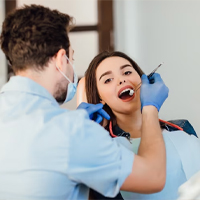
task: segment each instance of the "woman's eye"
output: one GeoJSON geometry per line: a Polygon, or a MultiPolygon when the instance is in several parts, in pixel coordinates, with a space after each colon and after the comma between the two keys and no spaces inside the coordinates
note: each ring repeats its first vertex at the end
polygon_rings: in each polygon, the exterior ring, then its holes
{"type": "Polygon", "coordinates": [[[113,79],[110,78],[108,79],[106,79],[104,83],[108,83],[113,79]]]}
{"type": "Polygon", "coordinates": [[[127,71],[123,74],[128,75],[132,73],[133,72],[129,71],[127,71]]]}

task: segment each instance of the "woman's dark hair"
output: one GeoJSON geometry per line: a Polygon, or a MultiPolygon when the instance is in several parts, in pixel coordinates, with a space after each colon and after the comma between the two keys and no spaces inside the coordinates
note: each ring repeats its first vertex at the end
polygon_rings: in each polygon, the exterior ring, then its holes
{"type": "Polygon", "coordinates": [[[12,67],[15,72],[23,70],[29,67],[33,67],[40,70],[44,69],[50,58],[54,56],[61,48],[65,49],[67,56],[69,49],[70,43],[68,35],[68,32],[71,27],[73,23],[73,18],[66,14],[60,13],[59,11],[50,9],[39,5],[32,5],[28,6],[26,5],[23,7],[15,10],[6,16],[2,26],[2,32],[0,38],[0,42],[1,48],[5,54],[12,67]]]}
{"type": "MultiPolygon", "coordinates": [[[[85,83],[86,95],[88,103],[90,103],[95,104],[100,103],[101,99],[100,100],[99,94],[97,89],[96,78],[96,70],[101,62],[107,58],[114,57],[121,57],[129,61],[133,67],[139,75],[141,77],[144,73],[140,68],[135,61],[133,61],[130,57],[125,54],[121,52],[115,51],[114,52],[104,51],[96,56],[91,62],[86,72],[85,73],[85,83]]],[[[116,120],[115,116],[110,108],[106,103],[103,108],[104,108],[105,111],[110,115],[112,124],[114,125],[116,124],[116,120]]]]}

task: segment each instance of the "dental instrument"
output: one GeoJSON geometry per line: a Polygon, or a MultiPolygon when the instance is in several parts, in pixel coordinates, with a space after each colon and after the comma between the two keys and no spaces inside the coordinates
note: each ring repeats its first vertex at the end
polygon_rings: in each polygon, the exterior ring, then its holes
{"type": "MultiPolygon", "coordinates": [[[[161,63],[157,66],[159,67],[156,67],[148,76],[147,75],[148,79],[150,79],[160,66],[164,64],[164,62],[161,63]]],[[[142,82],[140,82],[137,86],[135,90],[135,93],[141,86],[142,82]]]]}

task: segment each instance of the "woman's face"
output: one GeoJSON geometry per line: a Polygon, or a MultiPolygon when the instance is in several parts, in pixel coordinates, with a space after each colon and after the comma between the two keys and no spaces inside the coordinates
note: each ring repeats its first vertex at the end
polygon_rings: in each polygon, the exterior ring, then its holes
{"type": "Polygon", "coordinates": [[[102,98],[102,103],[106,103],[112,110],[114,114],[120,113],[127,114],[137,110],[141,108],[140,99],[140,90],[138,90],[131,95],[130,94],[130,90],[135,90],[137,86],[141,81],[139,74],[135,70],[128,60],[124,59],[125,58],[114,56],[116,57],[111,57],[107,58],[100,63],[96,70],[96,77],[97,87],[101,100],[102,98]]]}

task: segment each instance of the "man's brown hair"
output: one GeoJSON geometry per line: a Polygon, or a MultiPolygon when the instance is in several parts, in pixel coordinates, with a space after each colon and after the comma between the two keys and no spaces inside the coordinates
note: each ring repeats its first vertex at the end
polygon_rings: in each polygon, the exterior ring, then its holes
{"type": "Polygon", "coordinates": [[[6,56],[6,57],[11,64],[14,72],[20,71],[30,67],[34,67],[35,69],[40,70],[44,69],[50,58],[54,56],[61,48],[65,49],[68,56],[70,43],[68,35],[68,32],[72,24],[73,18],[66,14],[60,13],[59,11],[50,9],[39,5],[32,5],[28,6],[26,5],[23,7],[15,10],[9,14],[8,14],[3,23],[2,28],[2,32],[0,38],[1,49],[2,49],[6,56]]]}

